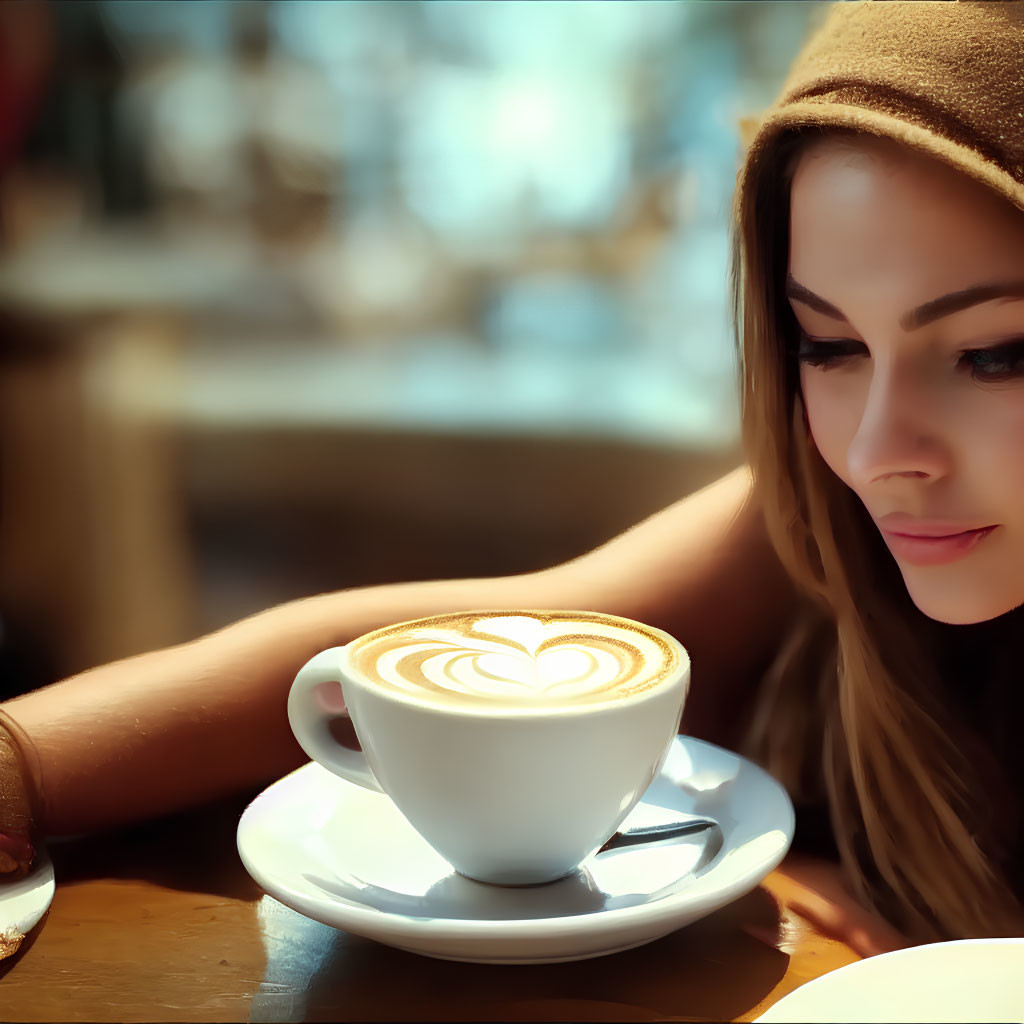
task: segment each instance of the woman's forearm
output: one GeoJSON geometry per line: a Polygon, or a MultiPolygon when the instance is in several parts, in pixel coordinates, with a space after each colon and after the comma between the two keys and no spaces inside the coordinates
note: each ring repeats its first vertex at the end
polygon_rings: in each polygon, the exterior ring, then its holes
{"type": "Polygon", "coordinates": [[[52,835],[79,833],[162,815],[277,778],[308,760],[292,736],[286,713],[287,693],[298,669],[315,654],[381,625],[456,608],[545,603],[546,587],[543,573],[514,577],[386,585],[311,597],[270,609],[193,642],[104,665],[0,705],[20,725],[35,747],[42,831],[52,835]]]}
{"type": "Polygon", "coordinates": [[[321,595],[272,608],[193,642],[99,667],[1,705],[29,737],[41,795],[40,824],[49,835],[83,832],[165,814],[270,781],[307,760],[291,734],[286,712],[288,690],[299,669],[313,655],[383,625],[447,611],[489,608],[556,608],[606,611],[649,622],[675,634],[692,652],[695,682],[688,704],[687,731],[729,745],[731,736],[721,723],[735,721],[794,604],[794,592],[749,504],[749,473],[743,468],[679,502],[589,554],[543,571],[503,577],[390,584],[321,595]]]}

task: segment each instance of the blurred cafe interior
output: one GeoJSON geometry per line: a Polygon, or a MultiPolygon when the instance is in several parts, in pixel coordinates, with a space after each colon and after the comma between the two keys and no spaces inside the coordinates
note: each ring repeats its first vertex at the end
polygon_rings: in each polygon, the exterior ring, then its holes
{"type": "Polygon", "coordinates": [[[187,640],[278,602],[318,592],[400,580],[495,575],[541,568],[580,554],[740,463],[738,389],[728,298],[728,216],[741,147],[739,119],[768,105],[822,2],[520,2],[236,0],[14,0],[0,6],[0,700],[118,657],[187,640]]]}

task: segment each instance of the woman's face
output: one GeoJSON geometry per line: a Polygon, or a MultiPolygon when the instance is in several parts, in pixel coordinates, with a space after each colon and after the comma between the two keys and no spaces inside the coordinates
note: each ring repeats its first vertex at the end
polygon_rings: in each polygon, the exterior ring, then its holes
{"type": "Polygon", "coordinates": [[[880,529],[918,609],[938,621],[963,624],[992,619],[1024,603],[1024,215],[989,190],[944,165],[883,139],[850,144],[826,139],[801,156],[792,184],[788,297],[800,327],[800,378],[811,437],[826,464],[860,499],[880,529]]]}

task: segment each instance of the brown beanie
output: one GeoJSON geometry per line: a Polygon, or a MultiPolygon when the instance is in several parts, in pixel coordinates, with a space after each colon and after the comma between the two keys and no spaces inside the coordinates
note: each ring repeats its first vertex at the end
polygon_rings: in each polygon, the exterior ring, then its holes
{"type": "Polygon", "coordinates": [[[775,102],[747,130],[749,145],[737,178],[737,197],[741,198],[755,177],[762,155],[785,129],[806,126],[841,126],[890,137],[941,159],[989,186],[1024,210],[1024,0],[864,0],[834,3],[802,47],[775,102]]]}

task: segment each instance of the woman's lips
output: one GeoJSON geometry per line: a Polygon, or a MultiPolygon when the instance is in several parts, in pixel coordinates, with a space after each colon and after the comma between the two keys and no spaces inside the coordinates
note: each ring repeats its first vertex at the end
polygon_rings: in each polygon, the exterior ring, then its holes
{"type": "Polygon", "coordinates": [[[947,564],[962,558],[971,551],[996,529],[996,525],[942,537],[923,537],[896,533],[882,529],[883,536],[892,553],[898,558],[916,565],[925,566],[947,564]]]}

